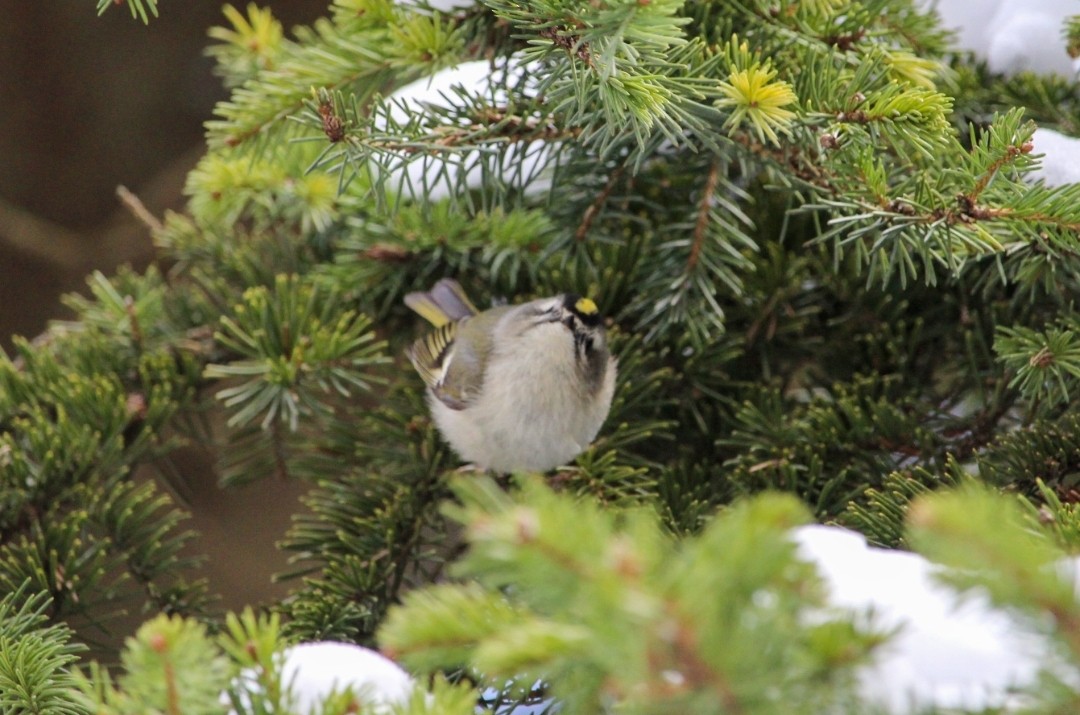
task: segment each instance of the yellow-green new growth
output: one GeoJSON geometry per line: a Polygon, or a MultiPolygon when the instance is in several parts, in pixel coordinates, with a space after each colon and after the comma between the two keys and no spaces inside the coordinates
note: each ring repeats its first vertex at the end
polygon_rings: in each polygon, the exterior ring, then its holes
{"type": "Polygon", "coordinates": [[[847,8],[850,3],[848,0],[802,0],[795,4],[797,11],[810,16],[835,16],[847,8]]]}
{"type": "Polygon", "coordinates": [[[936,89],[935,79],[943,72],[943,66],[935,60],[918,56],[908,51],[902,50],[888,50],[883,53],[884,60],[889,69],[890,76],[904,83],[932,91],[936,89]]]}
{"type": "Polygon", "coordinates": [[[733,69],[726,82],[720,82],[720,90],[725,96],[714,103],[720,108],[732,108],[732,113],[723,126],[730,132],[748,120],[760,140],[779,144],[778,132],[790,133],[789,125],[797,114],[785,107],[799,101],[790,84],[784,81],[774,81],[776,70],[755,64],[746,69],[733,69]]]}
{"type": "Polygon", "coordinates": [[[234,46],[238,49],[257,58],[260,68],[269,67],[281,46],[284,38],[283,28],[280,22],[275,19],[269,9],[261,8],[254,3],[249,3],[246,8],[247,16],[230,4],[223,6],[222,11],[232,26],[232,30],[225,27],[213,27],[207,32],[211,38],[234,46]]]}

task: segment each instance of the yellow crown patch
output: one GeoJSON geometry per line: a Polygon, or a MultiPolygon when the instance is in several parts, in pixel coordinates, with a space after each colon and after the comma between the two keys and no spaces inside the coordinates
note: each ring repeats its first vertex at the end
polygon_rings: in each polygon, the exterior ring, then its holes
{"type": "Polygon", "coordinates": [[[598,313],[598,308],[594,301],[588,298],[582,298],[578,299],[574,306],[576,311],[583,315],[592,315],[598,313]]]}

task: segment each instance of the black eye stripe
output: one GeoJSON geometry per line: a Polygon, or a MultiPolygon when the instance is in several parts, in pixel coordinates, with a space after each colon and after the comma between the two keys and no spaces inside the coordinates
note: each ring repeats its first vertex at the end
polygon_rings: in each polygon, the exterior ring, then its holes
{"type": "Polygon", "coordinates": [[[586,356],[594,350],[594,341],[592,335],[583,332],[575,331],[574,334],[574,340],[576,352],[583,357],[586,356]]]}

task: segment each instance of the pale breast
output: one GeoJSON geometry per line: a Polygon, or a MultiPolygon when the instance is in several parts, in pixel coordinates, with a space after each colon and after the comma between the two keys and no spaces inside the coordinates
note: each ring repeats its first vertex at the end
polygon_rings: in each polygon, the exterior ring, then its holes
{"type": "Polygon", "coordinates": [[[464,410],[453,411],[433,399],[431,407],[437,424],[450,444],[462,458],[479,466],[501,472],[520,470],[544,471],[569,461],[586,448],[595,437],[607,415],[614,390],[615,366],[613,361],[609,364],[599,395],[593,397],[581,386],[570,330],[556,321],[533,327],[512,341],[498,345],[490,354],[482,391],[474,402],[464,410]]]}

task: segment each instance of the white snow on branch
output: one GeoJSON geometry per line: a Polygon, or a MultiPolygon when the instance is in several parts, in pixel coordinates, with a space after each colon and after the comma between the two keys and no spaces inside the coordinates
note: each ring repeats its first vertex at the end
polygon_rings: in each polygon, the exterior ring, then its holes
{"type": "MultiPolygon", "coordinates": [[[[282,659],[281,683],[289,689],[290,698],[288,712],[316,715],[322,711],[320,705],[331,693],[341,693],[348,687],[362,706],[361,711],[375,715],[389,715],[392,706],[406,703],[414,690],[415,683],[411,676],[392,661],[375,651],[352,644],[325,641],[302,644],[288,648],[279,655],[282,659]]],[[[246,670],[239,678],[247,684],[249,691],[258,690],[256,674],[246,670]]]]}
{"type": "Polygon", "coordinates": [[[972,52],[986,61],[991,72],[1009,74],[1029,70],[1037,73],[1073,76],[1076,72],[1075,62],[1067,55],[1064,31],[1066,17],[1080,13],[1080,3],[1075,0],[922,0],[923,7],[935,9],[942,21],[943,26],[956,32],[956,44],[958,49],[972,52]]]}
{"type": "MultiPolygon", "coordinates": [[[[890,715],[915,715],[928,709],[975,711],[994,708],[1008,713],[1025,705],[1021,690],[1037,685],[1042,668],[1050,667],[1068,682],[1078,682],[1078,673],[1063,666],[1053,643],[1029,621],[992,605],[985,595],[977,591],[962,596],[935,578],[940,567],[914,553],[871,547],[857,531],[813,524],[790,532],[799,558],[815,566],[826,588],[827,613],[848,612],[877,631],[892,634],[857,673],[858,693],[868,705],[890,715]]],[[[305,712],[333,690],[351,686],[375,712],[385,712],[388,705],[406,701],[415,683],[401,668],[374,651],[347,644],[325,642],[295,646],[284,653],[284,682],[290,683],[300,712],[305,712]]],[[[1075,559],[1062,563],[1062,577],[1080,582],[1080,569],[1075,559]]]]}
{"type": "Polygon", "coordinates": [[[1059,186],[1080,182],[1080,139],[1067,136],[1048,128],[1037,128],[1032,137],[1033,154],[1043,154],[1039,168],[1027,175],[1032,180],[1041,180],[1048,186],[1059,186]]]}
{"type": "Polygon", "coordinates": [[[1035,685],[1041,668],[1056,663],[1053,644],[1016,616],[993,606],[982,592],[962,597],[934,577],[939,567],[914,553],[870,547],[862,535],[846,529],[814,525],[792,531],[801,558],[815,565],[828,590],[827,602],[833,607],[856,614],[871,613],[874,629],[897,632],[858,674],[859,693],[870,703],[880,706],[893,715],[913,715],[921,709],[944,708],[979,711],[1020,705],[1014,690],[1035,685]]]}
{"type": "MultiPolygon", "coordinates": [[[[388,185],[405,196],[412,198],[424,196],[431,201],[447,198],[453,188],[477,189],[485,184],[485,175],[492,170],[500,171],[503,179],[533,195],[545,191],[550,187],[550,179],[542,170],[551,160],[549,144],[541,142],[524,142],[503,147],[492,147],[489,151],[502,151],[501,162],[485,164],[478,148],[453,153],[424,155],[406,161],[406,156],[392,157],[383,164],[390,176],[388,185]],[[459,177],[463,168],[465,177],[459,177]]],[[[426,106],[452,107],[460,102],[459,90],[469,96],[490,96],[497,105],[507,103],[506,93],[493,84],[492,66],[488,61],[472,61],[463,63],[407,85],[394,92],[387,103],[388,114],[395,123],[404,124],[413,116],[423,113],[426,106]]],[[[518,80],[525,69],[514,67],[518,80]]]]}

